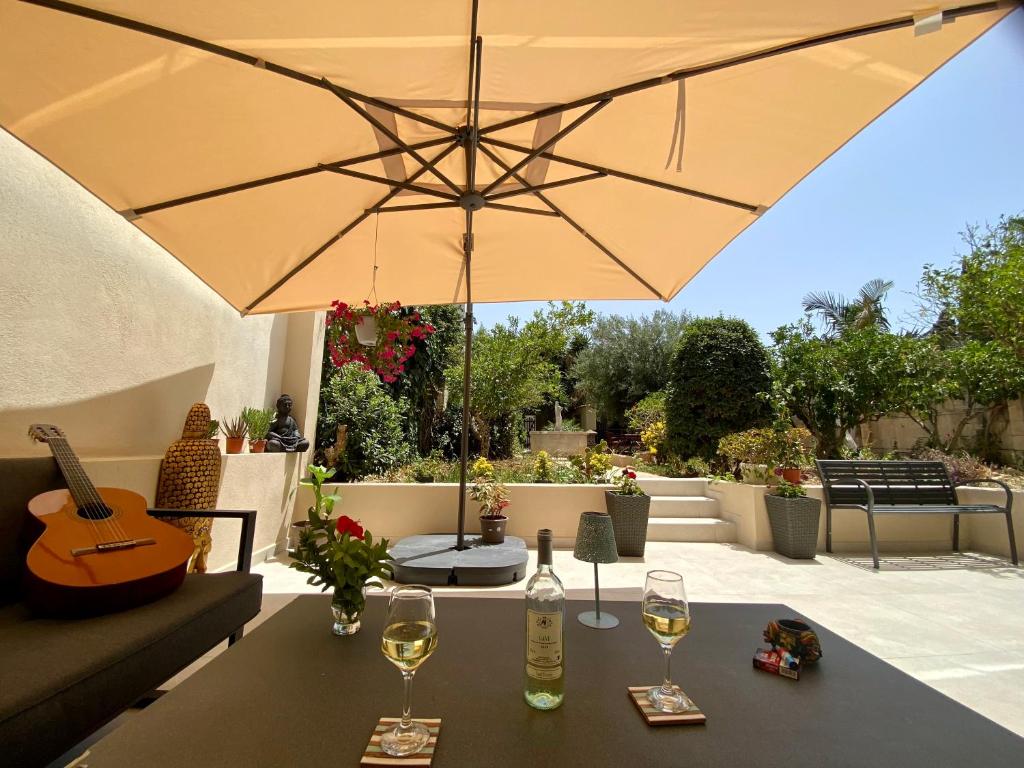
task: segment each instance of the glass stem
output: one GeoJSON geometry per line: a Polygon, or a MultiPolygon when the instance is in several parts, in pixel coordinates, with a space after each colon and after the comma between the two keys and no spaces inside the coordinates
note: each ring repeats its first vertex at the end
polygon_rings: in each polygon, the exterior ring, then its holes
{"type": "Polygon", "coordinates": [[[668,647],[663,649],[666,661],[666,667],[665,678],[661,688],[662,693],[666,695],[674,695],[673,686],[671,680],[671,664],[672,648],[668,647]]]}
{"type": "Polygon", "coordinates": [[[405,731],[410,728],[411,722],[412,681],[413,681],[414,672],[403,672],[404,688],[402,718],[400,728],[405,731]]]}

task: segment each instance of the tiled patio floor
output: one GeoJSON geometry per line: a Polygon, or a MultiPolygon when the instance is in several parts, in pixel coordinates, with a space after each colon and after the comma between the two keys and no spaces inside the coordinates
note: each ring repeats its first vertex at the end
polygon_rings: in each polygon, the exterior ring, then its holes
{"type": "MultiPolygon", "coordinates": [[[[609,600],[639,600],[646,571],[657,567],[682,572],[692,601],[786,603],[813,624],[823,625],[902,670],[1024,737],[1024,569],[985,555],[886,557],[878,574],[863,566],[862,558],[841,559],[823,555],[812,561],[794,561],[769,553],[751,551],[737,545],[665,543],[648,543],[646,557],[601,566],[602,597],[609,600]]],[[[305,585],[305,575],[286,567],[286,561],[269,561],[254,569],[265,575],[263,621],[297,594],[319,591],[305,585]]],[[[556,550],[554,567],[573,598],[592,598],[592,565],[574,560],[571,551],[556,550]]],[[[447,593],[514,598],[523,593],[525,583],[490,589],[444,589],[447,593]]],[[[530,573],[535,569],[536,553],[531,551],[530,573]]],[[[760,638],[751,637],[752,651],[760,638]]]]}

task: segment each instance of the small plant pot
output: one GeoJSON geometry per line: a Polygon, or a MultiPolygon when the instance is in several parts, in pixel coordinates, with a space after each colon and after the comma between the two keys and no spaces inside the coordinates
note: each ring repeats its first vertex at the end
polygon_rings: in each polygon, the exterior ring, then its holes
{"type": "Polygon", "coordinates": [[[488,544],[500,544],[504,542],[505,538],[505,532],[508,519],[507,516],[493,517],[480,516],[480,522],[482,541],[488,544]]]}
{"type": "Polygon", "coordinates": [[[802,480],[802,474],[800,468],[782,468],[782,478],[786,481],[792,484],[801,484],[802,480]]]}
{"type": "Polygon", "coordinates": [[[821,500],[809,497],[785,498],[768,494],[765,498],[775,551],[787,557],[795,559],[813,559],[816,554],[820,516],[821,500]]]}
{"type": "Polygon", "coordinates": [[[377,322],[376,317],[362,316],[359,321],[355,326],[355,330],[357,339],[362,346],[375,346],[377,342],[377,322]]]}
{"type": "Polygon", "coordinates": [[[605,491],[607,510],[612,521],[618,555],[628,557],[642,557],[645,551],[650,505],[650,495],[624,495],[611,491],[605,491]]]}
{"type": "Polygon", "coordinates": [[[245,442],[245,438],[231,437],[226,437],[225,441],[226,443],[226,454],[242,454],[245,442]]]}
{"type": "Polygon", "coordinates": [[[260,440],[249,440],[249,447],[250,453],[264,453],[267,443],[266,439],[260,440]]]}

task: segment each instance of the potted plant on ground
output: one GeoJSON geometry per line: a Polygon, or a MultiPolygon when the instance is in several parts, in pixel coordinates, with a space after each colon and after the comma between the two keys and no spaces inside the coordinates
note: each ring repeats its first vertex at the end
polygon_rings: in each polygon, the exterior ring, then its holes
{"type": "Polygon", "coordinates": [[[631,467],[627,467],[614,474],[613,481],[617,488],[605,492],[607,510],[611,519],[616,542],[617,553],[621,556],[642,557],[645,550],[650,504],[650,498],[639,485],[635,470],[631,467]]]}
{"type": "Polygon", "coordinates": [[[765,501],[774,543],[775,551],[787,557],[798,559],[814,559],[817,547],[821,503],[819,499],[807,497],[806,491],[802,486],[782,480],[772,491],[766,494],[765,501]]]}
{"type": "Polygon", "coordinates": [[[470,497],[480,505],[480,519],[482,539],[484,543],[493,544],[500,544],[504,542],[506,525],[509,518],[503,512],[509,505],[507,488],[492,477],[485,476],[477,479],[469,491],[470,497]]]}
{"type": "Polygon", "coordinates": [[[274,409],[268,409],[250,408],[243,408],[242,417],[247,427],[249,442],[249,449],[251,453],[264,453],[267,442],[267,436],[275,415],[274,409]]]}
{"type": "Polygon", "coordinates": [[[219,427],[224,434],[226,439],[226,453],[231,454],[238,454],[242,453],[248,430],[244,417],[240,416],[232,419],[226,419],[219,427]]]}
{"type": "Polygon", "coordinates": [[[335,635],[352,635],[360,629],[360,618],[365,606],[365,591],[368,586],[384,587],[380,579],[392,575],[387,539],[380,539],[375,543],[371,533],[354,520],[343,515],[333,520],[331,516],[339,495],[324,495],[322,485],[335,474],[335,470],[311,464],[308,469],[314,493],[314,505],[308,509],[309,524],[300,531],[291,567],[310,575],[307,583],[321,587],[323,591],[333,588],[332,609],[333,622],[332,631],[335,635]]]}

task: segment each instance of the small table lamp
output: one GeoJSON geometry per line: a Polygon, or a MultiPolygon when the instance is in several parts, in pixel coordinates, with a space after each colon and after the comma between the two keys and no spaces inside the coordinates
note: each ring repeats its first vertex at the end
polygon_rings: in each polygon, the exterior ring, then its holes
{"type": "Polygon", "coordinates": [[[594,564],[596,610],[580,613],[577,620],[589,627],[599,629],[610,629],[618,626],[619,620],[613,615],[601,611],[599,590],[598,563],[613,563],[618,561],[615,538],[610,516],[604,512],[587,511],[581,515],[574,550],[574,559],[594,564]]]}

